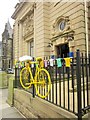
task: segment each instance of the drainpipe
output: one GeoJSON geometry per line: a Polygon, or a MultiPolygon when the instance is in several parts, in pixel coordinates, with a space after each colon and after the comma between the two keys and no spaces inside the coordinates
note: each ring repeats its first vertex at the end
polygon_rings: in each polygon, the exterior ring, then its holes
{"type": "Polygon", "coordinates": [[[87,57],[88,59],[88,13],[87,4],[87,0],[84,0],[85,12],[85,25],[86,37],[86,47],[87,57]]]}

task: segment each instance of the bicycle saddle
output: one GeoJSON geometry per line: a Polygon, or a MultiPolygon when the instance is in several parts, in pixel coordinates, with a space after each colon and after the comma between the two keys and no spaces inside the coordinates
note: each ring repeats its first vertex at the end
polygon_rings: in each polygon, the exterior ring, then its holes
{"type": "Polygon", "coordinates": [[[25,56],[20,57],[19,60],[20,61],[30,61],[34,59],[30,56],[25,55],[25,56]]]}
{"type": "Polygon", "coordinates": [[[37,57],[36,60],[37,61],[41,61],[44,60],[40,57],[37,57]]]}

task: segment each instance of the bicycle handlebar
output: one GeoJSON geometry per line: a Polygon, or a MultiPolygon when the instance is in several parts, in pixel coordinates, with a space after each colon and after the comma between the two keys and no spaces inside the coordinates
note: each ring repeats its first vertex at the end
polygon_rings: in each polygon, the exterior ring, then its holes
{"type": "Polygon", "coordinates": [[[33,63],[37,64],[39,62],[36,61],[32,62],[34,61],[30,62],[30,64],[35,64],[33,63]]]}

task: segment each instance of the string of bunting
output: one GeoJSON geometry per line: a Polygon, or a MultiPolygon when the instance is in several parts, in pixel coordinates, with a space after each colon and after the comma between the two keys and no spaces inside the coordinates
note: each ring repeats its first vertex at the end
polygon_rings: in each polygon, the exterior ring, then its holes
{"type": "Polygon", "coordinates": [[[16,61],[15,59],[14,64],[16,68],[20,68],[25,66],[25,62],[21,62],[17,60],[16,61]]]}
{"type": "MultiPolygon", "coordinates": [[[[56,63],[58,68],[61,67],[62,67],[63,63],[62,61],[64,60],[65,61],[65,65],[66,67],[70,67],[72,60],[72,58],[68,57],[66,58],[58,58],[56,59],[56,63]]],[[[52,68],[54,65],[54,63],[55,59],[51,59],[47,60],[41,61],[40,66],[42,67],[46,66],[44,67],[48,67],[48,61],[49,63],[49,64],[52,68]]],[[[25,62],[22,62],[15,60],[15,67],[17,68],[21,68],[25,66],[25,62]]],[[[34,68],[34,64],[31,64],[31,68],[34,68]]]]}
{"type": "MultiPolygon", "coordinates": [[[[63,63],[62,62],[63,59],[65,61],[65,65],[66,67],[70,67],[72,60],[73,59],[69,57],[67,58],[58,58],[56,59],[57,65],[57,67],[62,67],[63,63]]],[[[50,62],[50,66],[52,66],[53,68],[55,59],[50,59],[49,62],[50,62]]],[[[44,64],[46,68],[48,65],[48,60],[44,60],[44,64]]]]}

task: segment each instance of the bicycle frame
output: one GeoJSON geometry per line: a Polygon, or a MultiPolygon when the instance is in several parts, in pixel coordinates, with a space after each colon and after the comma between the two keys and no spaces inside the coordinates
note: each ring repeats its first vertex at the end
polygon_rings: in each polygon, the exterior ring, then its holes
{"type": "Polygon", "coordinates": [[[31,82],[27,84],[32,84],[30,85],[34,84],[38,84],[36,83],[41,84],[43,83],[39,81],[38,83],[36,79],[36,74],[38,74],[38,72],[39,72],[41,68],[38,67],[38,65],[37,61],[35,62],[29,62],[31,63],[29,64],[34,64],[35,63],[36,65],[36,69],[34,77],[31,70],[31,68],[28,64],[29,73],[30,71],[31,82]]]}

